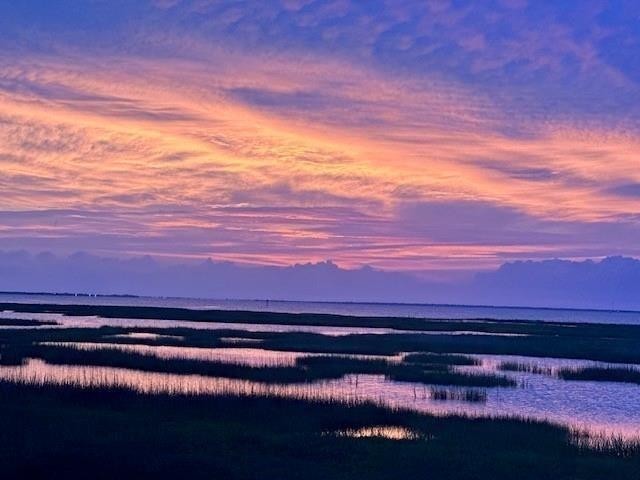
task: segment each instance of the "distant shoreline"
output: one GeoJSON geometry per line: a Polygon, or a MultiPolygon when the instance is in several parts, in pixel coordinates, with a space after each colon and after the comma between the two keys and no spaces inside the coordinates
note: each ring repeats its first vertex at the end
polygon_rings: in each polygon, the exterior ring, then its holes
{"type": "Polygon", "coordinates": [[[318,326],[337,326],[387,328],[399,330],[422,330],[423,323],[444,323],[448,322],[469,324],[474,323],[526,325],[557,325],[565,327],[590,327],[606,326],[626,328],[640,328],[640,323],[630,324],[611,322],[571,321],[559,321],[530,318],[498,318],[478,316],[471,316],[463,318],[454,318],[419,316],[400,316],[358,315],[324,312],[288,312],[269,310],[256,310],[213,308],[191,308],[180,306],[93,304],[13,302],[0,302],[0,311],[9,311],[23,313],[52,313],[70,316],[96,316],[104,318],[123,318],[157,320],[178,320],[196,322],[206,322],[309,325],[318,326]]]}
{"type": "Polygon", "coordinates": [[[402,307],[470,308],[485,309],[554,311],[579,312],[614,313],[640,314],[640,310],[622,309],[609,309],[566,307],[554,307],[519,305],[465,304],[441,303],[389,302],[314,300],[296,300],[265,298],[217,298],[170,296],[152,296],[129,294],[94,294],[90,293],[50,292],[0,291],[0,297],[12,295],[90,298],[110,298],[164,300],[222,302],[243,302],[293,304],[347,305],[397,306],[402,307]]]}

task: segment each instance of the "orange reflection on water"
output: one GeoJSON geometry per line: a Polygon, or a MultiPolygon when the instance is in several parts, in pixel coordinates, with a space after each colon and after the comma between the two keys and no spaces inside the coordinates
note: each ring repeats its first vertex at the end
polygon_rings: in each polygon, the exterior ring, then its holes
{"type": "Polygon", "coordinates": [[[155,340],[169,339],[170,340],[184,340],[184,337],[180,336],[172,335],[166,335],[153,333],[143,332],[129,332],[131,333],[110,335],[108,338],[125,339],[155,340]]]}
{"type": "Polygon", "coordinates": [[[394,440],[416,440],[423,437],[420,434],[405,427],[395,426],[369,426],[356,429],[347,429],[329,433],[331,434],[343,437],[358,438],[382,438],[394,440]]]}

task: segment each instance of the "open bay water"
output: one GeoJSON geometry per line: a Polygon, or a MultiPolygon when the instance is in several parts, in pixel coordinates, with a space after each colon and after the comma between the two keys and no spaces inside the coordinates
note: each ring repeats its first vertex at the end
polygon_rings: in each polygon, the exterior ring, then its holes
{"type": "Polygon", "coordinates": [[[139,306],[203,309],[235,310],[286,313],[318,313],[370,317],[428,318],[439,319],[481,319],[504,320],[527,320],[551,322],[600,323],[640,325],[640,312],[613,310],[590,310],[522,307],[480,306],[417,304],[383,303],[317,302],[271,300],[241,300],[225,299],[221,300],[159,297],[63,295],[17,293],[0,293],[0,302],[21,303],[139,306]]]}

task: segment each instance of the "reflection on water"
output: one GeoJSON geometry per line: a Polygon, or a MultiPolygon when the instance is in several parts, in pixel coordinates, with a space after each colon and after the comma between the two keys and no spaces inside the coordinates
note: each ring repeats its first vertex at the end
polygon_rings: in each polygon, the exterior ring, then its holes
{"type": "Polygon", "coordinates": [[[273,351],[254,348],[209,348],[165,346],[152,346],[133,344],[122,344],[79,342],[45,342],[41,344],[48,345],[69,347],[81,350],[116,350],[167,359],[182,359],[197,360],[253,366],[293,366],[298,358],[310,355],[305,353],[285,351],[273,351]]]}
{"type": "Polygon", "coordinates": [[[223,343],[231,345],[244,344],[259,344],[263,342],[263,339],[246,338],[240,337],[219,337],[218,340],[223,343]]]}
{"type": "Polygon", "coordinates": [[[88,386],[119,386],[143,392],[157,393],[263,395],[346,401],[368,401],[438,414],[463,413],[474,416],[514,416],[548,420],[597,433],[613,433],[627,437],[640,437],[640,388],[636,385],[590,382],[566,382],[553,377],[516,372],[512,376],[523,381],[527,388],[488,388],[486,403],[473,403],[458,401],[438,401],[431,397],[431,387],[387,380],[381,375],[347,375],[344,379],[293,385],[271,385],[248,381],[207,377],[195,375],[182,375],[100,367],[48,365],[40,360],[30,359],[25,365],[0,367],[0,379],[39,384],[54,384],[88,386]]]}
{"type": "Polygon", "coordinates": [[[328,432],[328,435],[334,435],[343,437],[358,438],[382,438],[394,440],[416,440],[424,437],[420,435],[420,434],[405,427],[393,426],[369,426],[356,429],[347,429],[334,432],[328,432]]]}

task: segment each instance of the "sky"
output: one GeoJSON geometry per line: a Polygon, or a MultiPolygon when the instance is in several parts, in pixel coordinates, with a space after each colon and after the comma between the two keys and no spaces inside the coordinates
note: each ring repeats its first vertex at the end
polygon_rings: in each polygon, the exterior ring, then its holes
{"type": "Polygon", "coordinates": [[[116,260],[147,255],[171,262],[225,261],[270,268],[331,260],[340,269],[373,269],[453,282],[512,262],[560,258],[575,262],[614,256],[640,257],[640,4],[635,0],[392,0],[136,0],[0,0],[0,251],[71,256],[78,252],[116,260]]]}

